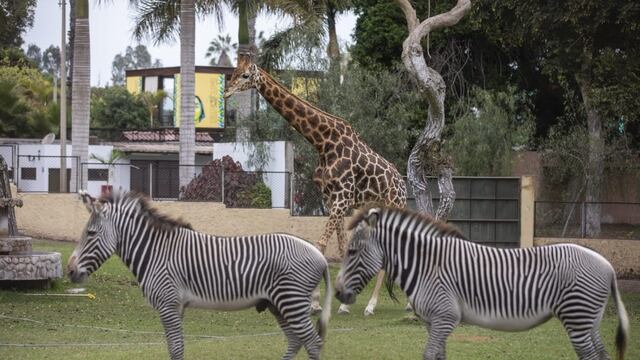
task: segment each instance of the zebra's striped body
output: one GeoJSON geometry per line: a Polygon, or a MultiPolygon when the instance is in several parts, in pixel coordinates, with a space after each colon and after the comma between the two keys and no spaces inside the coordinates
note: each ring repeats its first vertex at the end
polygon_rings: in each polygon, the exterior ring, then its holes
{"type": "Polygon", "coordinates": [[[347,303],[355,301],[355,296],[381,267],[387,271],[389,290],[396,283],[403,289],[418,316],[426,322],[430,330],[428,346],[425,353],[425,359],[444,359],[446,338],[461,321],[497,330],[516,331],[530,329],[556,315],[563,324],[580,359],[609,359],[599,334],[599,327],[610,292],[617,306],[621,325],[618,332],[618,346],[622,353],[628,329],[628,319],[617,288],[614,270],[608,261],[594,251],[576,245],[566,244],[524,249],[500,249],[483,246],[465,240],[455,229],[416,214],[398,210],[374,208],[362,213],[354,219],[355,229],[337,281],[337,298],[347,303]]]}
{"type": "Polygon", "coordinates": [[[330,312],[329,275],[327,262],[322,254],[311,244],[299,238],[285,234],[274,234],[240,237],[218,237],[193,231],[187,224],[159,215],[140,197],[127,194],[97,201],[84,194],[83,199],[92,214],[80,243],[69,260],[69,273],[72,281],[82,281],[99,267],[111,254],[116,253],[135,275],[146,299],[158,311],[165,330],[171,359],[183,359],[182,315],[186,306],[222,310],[238,310],[255,306],[260,311],[269,309],[276,317],[289,342],[285,359],[293,358],[301,346],[305,347],[311,359],[318,359],[330,312]],[[317,333],[310,319],[309,311],[311,294],[323,277],[328,287],[317,333]]]}

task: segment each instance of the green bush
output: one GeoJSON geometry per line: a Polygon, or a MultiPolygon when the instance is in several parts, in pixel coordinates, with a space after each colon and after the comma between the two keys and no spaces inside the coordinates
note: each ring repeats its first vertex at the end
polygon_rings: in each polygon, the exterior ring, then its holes
{"type": "Polygon", "coordinates": [[[124,86],[112,86],[104,88],[96,88],[92,89],[91,100],[91,127],[98,128],[123,129],[134,129],[150,127],[148,113],[144,104],[141,100],[128,92],[124,86]]]}
{"type": "Polygon", "coordinates": [[[258,181],[251,190],[250,197],[251,195],[251,208],[271,208],[272,203],[271,190],[264,182],[258,181]]]}

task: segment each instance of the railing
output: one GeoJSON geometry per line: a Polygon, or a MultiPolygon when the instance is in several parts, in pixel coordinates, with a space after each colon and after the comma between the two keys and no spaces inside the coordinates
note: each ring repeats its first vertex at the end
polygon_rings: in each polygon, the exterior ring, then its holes
{"type": "Polygon", "coordinates": [[[291,216],[327,216],[329,212],[325,205],[322,192],[314,182],[310,179],[294,177],[291,182],[291,216]]]}
{"type": "Polygon", "coordinates": [[[535,217],[534,222],[534,236],[539,237],[574,238],[582,238],[593,237],[607,239],[627,239],[640,240],[640,203],[616,202],[570,202],[536,201],[534,205],[535,217]],[[596,223],[599,219],[600,232],[590,236],[589,216],[597,216],[596,223]]]}
{"type": "Polygon", "coordinates": [[[81,183],[81,172],[74,174],[73,169],[79,170],[79,161],[77,157],[71,156],[53,156],[36,154],[34,155],[20,155],[16,156],[15,176],[18,191],[23,192],[40,192],[57,193],[61,192],[60,179],[60,174],[61,158],[65,159],[67,185],[63,192],[76,192],[81,183]]]}

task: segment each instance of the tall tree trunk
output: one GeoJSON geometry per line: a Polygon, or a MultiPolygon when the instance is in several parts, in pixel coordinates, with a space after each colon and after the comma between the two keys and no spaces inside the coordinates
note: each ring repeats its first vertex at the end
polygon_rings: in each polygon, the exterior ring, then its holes
{"type": "Polygon", "coordinates": [[[181,57],[180,80],[180,136],[179,175],[181,188],[187,186],[194,176],[195,172],[194,166],[195,162],[195,126],[194,119],[195,111],[194,107],[195,99],[195,9],[194,0],[182,0],[180,3],[180,35],[181,57]]]}
{"type": "Polygon", "coordinates": [[[589,148],[588,161],[585,171],[586,178],[585,201],[587,202],[586,209],[586,225],[586,237],[595,237],[599,235],[601,231],[601,206],[599,203],[601,199],[601,186],[604,173],[604,150],[605,146],[604,139],[602,135],[602,120],[600,115],[592,102],[590,78],[588,76],[582,77],[577,76],[576,79],[579,85],[581,94],[586,111],[588,135],[589,140],[588,147],[589,148]]]}
{"type": "Polygon", "coordinates": [[[331,67],[339,65],[341,55],[338,40],[336,28],[336,22],[337,12],[331,2],[328,2],[327,7],[327,19],[328,35],[329,39],[327,49],[327,54],[330,61],[330,65],[331,67]]]}
{"type": "Polygon", "coordinates": [[[88,156],[90,110],[90,43],[89,20],[89,7],[88,0],[76,0],[75,4],[76,16],[74,31],[74,46],[72,82],[72,102],[71,106],[72,118],[72,155],[77,158],[72,161],[71,172],[71,192],[75,192],[78,190],[77,185],[82,189],[87,189],[87,179],[86,168],[80,164],[87,162],[88,156]]]}
{"type": "Polygon", "coordinates": [[[408,162],[407,177],[413,189],[419,212],[434,215],[431,197],[427,184],[427,176],[431,173],[437,176],[440,195],[439,207],[435,213],[436,218],[444,221],[448,218],[455,200],[455,193],[452,182],[452,159],[442,151],[441,133],[444,127],[445,116],[444,105],[446,86],[442,76],[435,70],[427,66],[420,41],[432,31],[440,28],[453,26],[458,23],[471,8],[471,0],[458,0],[456,6],[449,11],[429,18],[420,23],[415,11],[409,0],[395,0],[401,8],[407,21],[409,35],[403,44],[402,60],[409,73],[419,88],[424,93],[429,104],[429,109],[425,127],[411,152],[408,162]]]}
{"type": "MultiPolygon", "coordinates": [[[[69,0],[69,24],[70,24],[69,28],[68,37],[69,51],[67,52],[69,64],[70,64],[68,71],[69,75],[67,81],[67,97],[68,105],[70,105],[72,100],[72,91],[73,69],[73,61],[75,33],[75,28],[76,12],[75,8],[77,0],[69,0]]],[[[67,74],[64,75],[67,76],[67,74]]]]}

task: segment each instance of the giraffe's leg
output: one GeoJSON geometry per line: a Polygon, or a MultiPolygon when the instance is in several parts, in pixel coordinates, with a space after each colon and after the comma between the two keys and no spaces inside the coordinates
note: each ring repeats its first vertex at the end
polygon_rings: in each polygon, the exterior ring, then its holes
{"type": "Polygon", "coordinates": [[[299,351],[302,346],[302,344],[287,322],[274,305],[270,304],[269,307],[270,312],[275,316],[279,326],[283,331],[287,337],[288,345],[287,350],[282,359],[284,360],[293,359],[299,351]]]}
{"type": "Polygon", "coordinates": [[[384,280],[385,272],[381,270],[378,274],[376,283],[372,294],[367,306],[364,311],[364,315],[367,316],[374,315],[375,308],[377,304],[379,295],[384,280]]]}
{"type": "MultiPolygon", "coordinates": [[[[346,237],[344,231],[344,216],[350,205],[348,202],[341,199],[332,199],[333,201],[332,214],[335,219],[334,226],[336,233],[338,244],[338,250],[340,258],[344,257],[346,245],[346,237]]],[[[350,313],[350,309],[348,305],[344,304],[340,304],[338,311],[338,314],[346,314],[350,313]]]]}
{"type": "Polygon", "coordinates": [[[164,328],[169,353],[171,360],[182,360],[184,356],[184,343],[182,329],[182,318],[183,310],[182,306],[176,303],[173,303],[158,307],[160,318],[164,328]]]}

